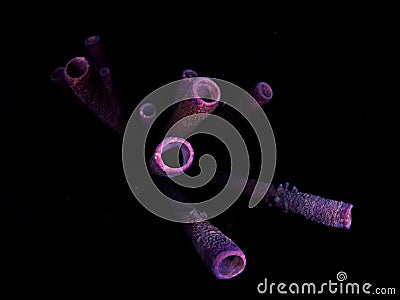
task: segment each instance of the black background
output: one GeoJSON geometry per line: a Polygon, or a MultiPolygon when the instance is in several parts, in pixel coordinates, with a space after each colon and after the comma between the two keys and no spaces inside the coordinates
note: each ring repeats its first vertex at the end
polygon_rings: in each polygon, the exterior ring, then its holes
{"type": "Polygon", "coordinates": [[[111,3],[107,6],[57,3],[46,7],[13,7],[10,21],[3,20],[1,89],[2,93],[1,123],[4,155],[1,208],[4,221],[2,270],[8,279],[0,293],[11,293],[17,297],[35,295],[52,298],[135,298],[142,292],[179,298],[214,295],[257,297],[256,285],[265,279],[276,282],[321,282],[335,279],[337,271],[345,271],[352,282],[370,282],[379,287],[395,287],[398,281],[397,268],[395,209],[389,187],[378,183],[390,175],[377,171],[381,164],[382,139],[374,114],[379,93],[373,85],[377,75],[372,68],[374,58],[370,38],[378,32],[371,17],[372,11],[345,7],[292,7],[289,11],[270,6],[249,5],[218,9],[212,4],[200,3],[187,6],[149,3],[144,7],[111,3]],[[183,69],[192,68],[201,75],[224,79],[247,89],[259,81],[267,81],[274,90],[274,98],[265,108],[275,135],[278,155],[274,183],[290,182],[302,191],[355,204],[351,230],[328,228],[296,216],[269,209],[261,203],[254,209],[238,209],[244,198],[224,215],[212,221],[242,248],[247,258],[247,267],[242,274],[232,280],[217,280],[205,266],[179,226],[152,215],[135,200],[125,181],[121,160],[121,141],[92,115],[79,109],[52,85],[48,77],[53,70],[75,56],[86,55],[83,41],[94,33],[101,37],[109,58],[112,72],[122,94],[133,109],[147,94],[160,86],[180,78],[183,69]]]}

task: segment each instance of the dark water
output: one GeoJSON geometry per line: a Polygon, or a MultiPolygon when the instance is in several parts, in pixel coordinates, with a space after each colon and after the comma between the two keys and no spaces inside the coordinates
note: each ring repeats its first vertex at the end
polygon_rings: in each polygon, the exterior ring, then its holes
{"type": "MultiPolygon", "coordinates": [[[[277,282],[321,282],[335,279],[338,271],[345,271],[352,282],[369,282],[382,287],[395,287],[395,279],[387,273],[398,260],[395,255],[393,210],[385,203],[397,200],[383,195],[376,176],[387,176],[377,171],[379,160],[376,128],[372,116],[370,82],[362,80],[367,66],[357,55],[364,47],[365,33],[358,32],[346,15],[319,17],[306,12],[290,19],[294,26],[289,26],[272,11],[263,13],[249,6],[243,12],[216,14],[205,7],[195,15],[189,9],[182,15],[173,7],[144,8],[77,6],[70,4],[48,13],[17,14],[16,22],[24,28],[22,32],[11,26],[3,38],[5,54],[1,75],[2,104],[1,113],[3,176],[1,194],[1,210],[5,223],[1,247],[8,253],[2,257],[2,269],[9,281],[1,283],[16,295],[35,295],[54,298],[134,298],[140,292],[182,298],[214,295],[257,297],[257,284],[266,279],[277,282]],[[121,163],[121,142],[94,116],[78,108],[60,94],[49,80],[49,73],[75,56],[85,55],[84,39],[93,34],[101,35],[118,86],[130,110],[155,88],[180,78],[181,71],[190,67],[201,75],[225,79],[247,90],[258,81],[267,81],[273,89],[275,95],[265,109],[273,128],[277,144],[277,163],[274,182],[288,181],[302,191],[352,203],[354,207],[352,228],[348,231],[323,227],[296,216],[269,209],[261,203],[254,209],[246,209],[247,199],[243,196],[229,211],[212,221],[241,247],[247,258],[247,268],[236,278],[225,281],[214,278],[197,254],[179,225],[167,222],[151,214],[137,202],[126,184],[121,163]],[[332,26],[337,18],[342,20],[341,25],[332,26]],[[32,21],[39,19],[46,21],[42,25],[32,21]],[[206,18],[201,12],[212,15],[206,18]]],[[[198,193],[198,201],[214,190],[210,188],[198,193]]],[[[254,146],[254,165],[259,154],[254,146]]],[[[201,141],[193,140],[193,144],[202,145],[201,141]]],[[[228,168],[223,160],[220,167],[228,168]]]]}

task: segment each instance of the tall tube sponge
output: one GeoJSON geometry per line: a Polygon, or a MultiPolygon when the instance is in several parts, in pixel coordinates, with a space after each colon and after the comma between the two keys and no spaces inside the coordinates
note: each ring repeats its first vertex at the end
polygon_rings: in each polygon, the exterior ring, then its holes
{"type": "Polygon", "coordinates": [[[124,131],[127,122],[124,116],[119,102],[107,89],[89,61],[84,57],[75,57],[68,62],[64,70],[64,76],[66,81],[69,85],[74,93],[109,127],[117,134],[122,135],[124,131]]]}
{"type": "MultiPolygon", "coordinates": [[[[207,266],[217,278],[223,279],[227,279],[235,277],[243,271],[246,265],[246,258],[243,252],[230,238],[225,235],[216,227],[209,222],[203,219],[204,215],[194,210],[189,218],[196,222],[183,224],[183,228],[190,239],[196,250],[207,266]]],[[[77,68],[79,77],[78,82],[67,80],[73,90],[81,99],[85,103],[91,108],[94,106],[90,105],[91,99],[103,98],[94,95],[91,89],[94,85],[87,86],[87,73],[91,74],[86,68],[90,68],[89,62],[84,58],[79,58],[77,68]],[[79,65],[82,61],[83,66],[79,65]]],[[[184,154],[184,160],[187,160],[184,167],[178,170],[168,169],[161,159],[161,152],[167,148],[162,147],[158,147],[156,151],[160,155],[154,155],[152,160],[150,166],[155,174],[163,176],[174,173],[178,175],[190,167],[194,152],[190,145],[184,139],[173,137],[168,141],[188,145],[187,150],[188,155],[184,154]]],[[[149,117],[153,122],[156,112],[155,108],[150,102],[139,110],[144,127],[149,126],[148,119],[149,117]]],[[[112,128],[113,121],[109,123],[109,117],[115,118],[118,123],[123,123],[123,119],[109,111],[110,116],[101,119],[112,128]]],[[[178,190],[174,189],[174,199],[179,195],[178,197],[181,202],[189,202],[178,190]]],[[[99,117],[104,110],[92,109],[96,112],[100,112],[99,117]]],[[[119,130],[114,130],[117,134],[122,135],[119,130]]],[[[75,75],[74,68],[71,72],[75,75]]],[[[167,189],[171,192],[171,186],[167,189]]]]}
{"type": "Polygon", "coordinates": [[[352,220],[352,211],[353,205],[345,202],[328,199],[318,196],[298,191],[296,187],[289,188],[289,183],[285,183],[284,185],[281,184],[277,186],[271,185],[266,195],[263,199],[270,207],[274,206],[279,208],[285,212],[290,212],[302,215],[307,219],[316,222],[321,223],[328,226],[345,229],[350,229],[352,220]]]}
{"type": "MultiPolygon", "coordinates": [[[[352,220],[352,211],[353,205],[349,203],[325,198],[307,193],[299,192],[295,186],[289,189],[289,183],[288,183],[278,185],[268,184],[269,188],[265,195],[257,195],[270,207],[275,207],[285,212],[289,212],[302,215],[307,219],[314,222],[320,223],[324,225],[344,229],[350,229],[352,220]]],[[[256,180],[249,178],[247,182],[242,194],[250,197],[252,195],[257,182],[256,180]]],[[[213,179],[213,183],[220,185],[224,184],[228,175],[220,171],[213,179]]],[[[235,185],[229,187],[235,189],[235,185]]]]}
{"type": "Polygon", "coordinates": [[[66,94],[70,93],[71,91],[68,84],[65,79],[64,73],[65,67],[61,66],[57,67],[56,67],[50,75],[50,79],[57,87],[62,92],[66,94]]]}
{"type": "Polygon", "coordinates": [[[265,82],[260,82],[252,89],[251,93],[260,106],[262,106],[266,104],[272,99],[273,95],[273,91],[269,84],[265,82]]]}
{"type": "Polygon", "coordinates": [[[142,104],[140,108],[139,109],[139,114],[143,130],[145,130],[150,127],[155,120],[157,116],[157,110],[156,106],[152,103],[151,102],[147,102],[143,104],[142,104]]]}
{"type": "MultiPolygon", "coordinates": [[[[246,265],[246,258],[244,253],[233,241],[207,220],[204,220],[204,214],[193,209],[189,217],[191,222],[183,224],[183,228],[190,239],[196,250],[207,266],[218,279],[230,279],[240,274],[244,269],[246,265]]],[[[183,98],[189,96],[190,98],[179,103],[170,120],[167,128],[182,118],[188,115],[200,112],[212,113],[217,106],[220,98],[220,93],[219,88],[211,79],[205,78],[196,81],[197,73],[191,69],[187,69],[182,72],[182,81],[178,88],[177,97],[183,98]],[[201,99],[201,96],[212,96],[214,100],[201,99]]],[[[154,174],[171,177],[177,176],[190,167],[193,160],[194,152],[190,144],[186,140],[176,137],[167,137],[158,145],[149,163],[151,169],[154,174]],[[181,143],[180,151],[183,157],[182,167],[172,168],[166,165],[162,159],[162,152],[169,149],[168,145],[181,143]]],[[[196,122],[185,125],[178,133],[183,135],[194,129],[204,119],[196,119],[196,122]]],[[[173,188],[173,193],[174,199],[185,203],[189,202],[185,196],[177,190],[173,188]]],[[[167,184],[165,179],[160,179],[164,182],[162,190],[171,192],[172,187],[167,184]]]]}
{"type": "MultiPolygon", "coordinates": [[[[290,212],[304,216],[306,219],[326,225],[338,228],[350,229],[352,220],[352,211],[353,205],[345,202],[328,199],[318,196],[298,191],[296,187],[289,189],[289,184],[287,183],[276,186],[272,184],[265,183],[268,192],[264,195],[259,195],[269,207],[276,207],[285,212],[290,212]]],[[[256,84],[250,92],[260,106],[267,104],[273,98],[273,91],[269,84],[265,82],[260,82],[256,84]]],[[[247,196],[251,196],[258,181],[249,178],[243,192],[247,196]]],[[[213,179],[213,183],[220,184],[224,184],[228,175],[220,171],[213,179]]],[[[255,108],[245,103],[239,103],[249,113],[255,108]]],[[[238,120],[230,118],[233,122],[238,120]]],[[[230,188],[236,188],[234,186],[230,188]]]]}
{"type": "MultiPolygon", "coordinates": [[[[92,36],[85,41],[90,56],[95,65],[94,67],[85,57],[76,57],[70,60],[65,67],[57,68],[51,76],[52,81],[65,91],[69,90],[63,82],[67,83],[69,87],[79,98],[85,104],[96,113],[98,117],[116,133],[121,136],[127,123],[116,100],[112,98],[110,91],[113,87],[110,76],[110,70],[106,67],[103,50],[98,36],[92,36]],[[97,75],[96,69],[100,74],[100,79],[97,75]]],[[[239,247],[216,227],[204,219],[204,214],[192,210],[191,217],[194,222],[183,225],[195,248],[206,264],[217,278],[228,279],[236,276],[244,270],[246,263],[245,255],[239,247]]],[[[189,100],[181,102],[170,121],[172,125],[181,118],[197,112],[210,113],[217,107],[220,96],[219,87],[209,78],[197,79],[197,73],[189,69],[182,72],[182,78],[187,79],[182,90],[189,100]],[[213,100],[209,101],[207,96],[211,96],[213,100]]],[[[153,104],[149,103],[140,109],[141,119],[144,127],[149,126],[155,119],[157,112],[153,104]]],[[[199,118],[195,123],[188,124],[182,131],[189,132],[203,120],[199,118]]],[[[189,202],[176,188],[173,195],[180,195],[181,202],[189,202]]]]}
{"type": "MultiPolygon", "coordinates": [[[[233,124],[244,120],[244,116],[241,114],[247,115],[251,114],[255,111],[259,110],[260,105],[262,107],[271,101],[273,95],[273,91],[271,87],[268,83],[264,82],[259,82],[251,88],[250,88],[249,92],[256,101],[248,101],[249,99],[245,97],[243,99],[239,98],[234,100],[235,107],[240,108],[240,113],[234,108],[229,105],[234,103],[228,102],[222,111],[218,111],[218,115],[233,124]]],[[[217,125],[219,126],[226,127],[225,123],[222,123],[217,125]]]]}
{"type": "Polygon", "coordinates": [[[72,90],[69,85],[65,78],[64,73],[65,68],[64,66],[60,66],[56,68],[55,68],[51,74],[50,75],[50,79],[52,83],[56,86],[63,95],[66,98],[70,101],[80,109],[85,110],[89,110],[89,109],[86,104],[83,103],[72,90]]]}
{"type": "Polygon", "coordinates": [[[184,99],[177,104],[163,132],[163,135],[178,121],[190,115],[194,115],[194,117],[183,121],[180,126],[175,128],[168,133],[172,136],[179,136],[184,137],[200,124],[207,116],[207,114],[211,114],[218,106],[221,96],[221,92],[219,87],[212,79],[204,77],[190,77],[198,74],[194,73],[189,73],[187,69],[182,74],[183,79],[178,87],[177,96],[178,99],[184,99]]]}
{"type": "Polygon", "coordinates": [[[108,63],[100,36],[96,35],[95,35],[88,37],[84,42],[84,44],[87,50],[90,59],[93,63],[97,70],[99,70],[105,67],[108,67],[108,63]]]}
{"type": "MultiPolygon", "coordinates": [[[[188,223],[182,224],[196,250],[207,266],[218,279],[230,279],[240,274],[245,269],[246,263],[246,257],[242,250],[228,237],[215,226],[208,221],[202,221],[200,217],[199,220],[193,223],[188,223]]],[[[193,212],[194,216],[198,212],[193,212]]]]}
{"type": "Polygon", "coordinates": [[[50,75],[50,79],[59,89],[66,96],[76,103],[81,108],[92,110],[105,124],[118,134],[122,134],[128,120],[124,114],[124,107],[111,75],[101,41],[99,36],[91,36],[84,41],[90,60],[83,57],[76,57],[72,59],[64,66],[57,67],[50,75]]]}
{"type": "MultiPolygon", "coordinates": [[[[189,222],[183,224],[183,228],[189,237],[196,250],[207,266],[218,279],[230,279],[240,274],[244,269],[246,265],[246,257],[242,250],[228,237],[206,219],[206,214],[193,208],[188,216],[184,216],[189,222]]],[[[158,185],[165,194],[172,195],[174,200],[186,203],[190,203],[188,200],[180,191],[173,187],[172,183],[168,177],[178,176],[191,166],[193,160],[194,152],[189,142],[181,138],[175,137],[168,137],[159,144],[150,160],[149,165],[153,174],[158,175],[157,181],[158,185]],[[170,147],[179,147],[183,157],[183,166],[174,168],[166,165],[162,158],[162,152],[170,149],[170,147]]]]}
{"type": "MultiPolygon", "coordinates": [[[[215,226],[205,219],[206,215],[202,212],[193,209],[187,219],[191,223],[182,223],[183,228],[188,236],[197,252],[206,265],[217,278],[222,279],[230,279],[242,273],[246,265],[246,258],[244,253],[236,243],[215,226]]],[[[168,178],[162,177],[157,178],[157,186],[166,194],[173,195],[173,199],[180,202],[189,203],[188,199],[177,189],[173,186],[168,178]]]]}

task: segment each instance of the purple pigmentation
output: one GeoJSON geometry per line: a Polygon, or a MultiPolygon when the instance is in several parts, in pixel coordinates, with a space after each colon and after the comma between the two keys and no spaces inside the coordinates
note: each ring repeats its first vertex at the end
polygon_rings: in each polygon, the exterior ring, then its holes
{"type": "Polygon", "coordinates": [[[252,95],[259,104],[259,105],[263,106],[263,105],[268,103],[272,98],[273,96],[273,92],[271,87],[265,82],[259,82],[253,90],[252,95]]]}
{"type": "MultiPolygon", "coordinates": [[[[114,99],[112,91],[113,87],[109,68],[104,66],[105,62],[99,36],[94,36],[87,39],[85,43],[94,66],[84,57],[76,57],[70,60],[65,67],[59,67],[51,75],[51,80],[65,92],[72,92],[85,104],[96,113],[98,117],[116,133],[122,136],[126,122],[121,113],[118,99],[114,99]]],[[[228,237],[208,221],[199,218],[193,223],[187,223],[183,225],[196,250],[209,268],[217,278],[228,279],[236,276],[242,272],[246,265],[246,258],[241,249],[228,237]]],[[[187,100],[180,103],[172,118],[176,121],[186,116],[197,113],[211,113],[216,107],[220,98],[219,87],[209,78],[197,78],[197,73],[192,70],[185,70],[181,77],[186,79],[183,91],[187,100]],[[208,99],[209,95],[212,99],[208,99]]],[[[193,161],[194,153],[193,149],[189,142],[179,137],[166,137],[158,146],[149,162],[150,168],[154,174],[167,177],[173,177],[181,174],[190,167],[193,161]],[[173,147],[180,147],[180,151],[183,157],[183,165],[175,168],[165,164],[161,155],[173,147]]],[[[144,126],[151,124],[157,113],[154,104],[147,103],[138,110],[144,126]]],[[[184,131],[189,132],[204,119],[200,118],[196,122],[189,124],[184,131]]]]}
{"type": "Polygon", "coordinates": [[[197,72],[194,72],[196,71],[189,69],[187,69],[183,71],[182,74],[182,79],[197,77],[198,77],[197,72]]]}
{"type": "Polygon", "coordinates": [[[220,87],[210,78],[198,77],[188,78],[181,82],[177,97],[180,99],[187,99],[178,103],[165,129],[165,132],[172,127],[175,123],[188,116],[195,115],[190,120],[185,119],[169,133],[172,136],[179,136],[183,137],[190,133],[195,128],[207,117],[207,114],[211,114],[218,106],[221,95],[220,87]]]}
{"type": "Polygon", "coordinates": [[[93,63],[96,69],[99,70],[104,67],[108,66],[108,65],[105,53],[100,37],[96,35],[94,35],[87,38],[84,43],[85,45],[90,59],[93,63]]]}
{"type": "MultiPolygon", "coordinates": [[[[205,220],[203,216],[199,213],[194,213],[190,217],[193,222],[183,224],[185,230],[192,242],[196,250],[209,268],[217,278],[224,279],[228,279],[236,276],[244,270],[246,263],[246,259],[243,252],[230,238],[225,235],[216,227],[209,222],[205,220]]],[[[189,142],[184,139],[176,137],[168,137],[159,144],[149,163],[150,168],[154,174],[167,177],[174,177],[181,174],[190,167],[193,161],[194,152],[189,142]],[[183,158],[183,166],[174,168],[167,166],[162,157],[163,152],[179,145],[183,158]]],[[[178,196],[180,201],[189,202],[179,191],[173,191],[176,198],[178,196]]]]}
{"type": "Polygon", "coordinates": [[[143,128],[149,128],[155,120],[157,116],[157,109],[155,105],[152,103],[148,102],[143,104],[142,104],[140,108],[139,109],[139,114],[142,124],[143,128]]]}
{"type": "Polygon", "coordinates": [[[99,75],[104,85],[107,90],[107,91],[111,92],[113,89],[113,83],[112,81],[110,69],[108,67],[104,67],[99,70],[99,75]]]}
{"type": "Polygon", "coordinates": [[[289,184],[287,183],[283,186],[282,184],[277,187],[271,185],[264,200],[269,206],[274,206],[279,208],[286,212],[290,212],[303,215],[305,218],[315,222],[321,223],[325,225],[338,228],[349,229],[351,225],[351,219],[352,221],[351,212],[354,205],[347,203],[329,199],[305,193],[299,192],[296,187],[289,189],[289,184]]]}
{"type": "Polygon", "coordinates": [[[246,258],[243,252],[230,238],[225,235],[216,227],[207,221],[202,221],[200,222],[184,224],[185,230],[189,236],[196,250],[209,268],[210,268],[215,276],[220,279],[229,279],[238,275],[245,269],[246,263],[246,258]]]}
{"type": "MultiPolygon", "coordinates": [[[[345,229],[351,228],[351,216],[353,205],[348,203],[329,199],[310,194],[299,192],[296,187],[289,189],[289,184],[276,186],[272,184],[262,183],[265,187],[255,191],[257,180],[249,178],[243,190],[243,194],[249,197],[254,193],[259,197],[270,207],[276,207],[286,212],[290,212],[302,215],[307,219],[328,226],[345,229]]],[[[226,179],[228,175],[222,172],[218,172],[212,182],[218,185],[222,185],[226,183],[226,179]]],[[[234,183],[230,188],[238,190],[239,186],[234,183]]],[[[236,179],[240,182],[239,178],[236,179]]]]}
{"type": "Polygon", "coordinates": [[[114,98],[112,94],[108,92],[102,81],[94,70],[89,61],[84,57],[75,57],[68,62],[64,70],[64,76],[66,81],[74,93],[107,125],[115,132],[121,135],[124,131],[127,120],[123,115],[119,101],[114,98]]]}
{"type": "MultiPolygon", "coordinates": [[[[164,133],[177,122],[188,116],[193,116],[171,130],[168,137],[161,136],[162,141],[158,145],[148,163],[150,169],[160,183],[164,180],[169,181],[163,184],[166,191],[170,192],[182,202],[190,203],[181,192],[170,184],[170,178],[181,174],[191,167],[194,157],[194,151],[191,145],[184,137],[200,124],[203,120],[217,108],[221,98],[221,92],[219,87],[211,78],[199,77],[195,71],[188,69],[183,71],[181,84],[176,92],[176,97],[182,101],[177,104],[166,127],[164,133]],[[179,148],[179,152],[182,156],[182,164],[176,167],[169,166],[164,160],[163,155],[172,148],[179,148]]],[[[68,62],[65,67],[57,67],[51,75],[51,81],[65,93],[75,94],[74,98],[88,107],[109,127],[119,136],[123,134],[127,121],[124,115],[119,97],[116,92],[100,40],[99,36],[92,36],[84,41],[91,61],[83,57],[75,57],[68,62]]],[[[188,217],[188,223],[184,223],[183,226],[197,252],[216,277],[222,279],[229,279],[239,275],[246,267],[246,258],[242,250],[229,238],[207,220],[206,215],[193,210],[188,217]]],[[[294,187],[290,190],[288,184],[277,186],[266,184],[268,189],[262,189],[263,194],[259,196],[271,207],[276,207],[284,211],[303,215],[307,219],[329,226],[347,229],[351,227],[353,205],[300,192],[294,187]]],[[[249,113],[270,101],[273,95],[271,87],[266,82],[259,82],[251,92],[257,102],[249,103],[245,99],[239,100],[241,105],[249,113]]],[[[157,116],[157,110],[153,103],[145,103],[138,109],[142,125],[146,128],[152,124],[157,116]]],[[[249,196],[253,193],[257,182],[249,178],[243,192],[249,196]]],[[[217,184],[224,184],[226,175],[220,173],[212,180],[217,184]]],[[[235,120],[228,115],[228,119],[235,120]]]]}
{"type": "Polygon", "coordinates": [[[194,151],[190,143],[186,140],[182,138],[176,137],[167,137],[158,145],[153,155],[150,160],[149,164],[150,168],[153,173],[161,176],[174,177],[179,175],[186,171],[192,164],[194,157],[194,151]],[[183,157],[183,165],[178,167],[172,167],[167,165],[163,160],[162,155],[167,151],[175,147],[179,147],[179,150],[183,157]]]}

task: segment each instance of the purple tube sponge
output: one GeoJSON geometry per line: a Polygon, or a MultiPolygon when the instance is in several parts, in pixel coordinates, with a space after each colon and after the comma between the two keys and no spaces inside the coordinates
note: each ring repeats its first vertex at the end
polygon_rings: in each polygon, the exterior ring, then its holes
{"type": "Polygon", "coordinates": [[[273,96],[273,92],[271,87],[265,82],[259,82],[255,87],[252,92],[252,95],[255,99],[261,106],[268,103],[272,98],[273,96]]]}
{"type": "Polygon", "coordinates": [[[172,136],[177,136],[184,137],[200,124],[207,116],[206,114],[210,114],[217,108],[221,95],[220,87],[211,79],[202,77],[196,77],[192,78],[186,78],[181,84],[177,93],[180,100],[181,99],[187,99],[178,103],[164,131],[167,131],[177,122],[183,118],[192,115],[196,115],[188,120],[182,121],[179,126],[175,127],[170,134],[172,136]]]}
{"type": "Polygon", "coordinates": [[[108,67],[104,67],[99,70],[99,75],[105,87],[108,92],[112,92],[114,89],[114,85],[111,76],[111,72],[109,68],[108,67]]]}
{"type": "Polygon", "coordinates": [[[315,222],[321,223],[325,225],[339,228],[350,229],[352,218],[351,210],[352,212],[353,205],[348,203],[329,199],[305,193],[299,192],[296,187],[289,189],[289,184],[287,183],[283,186],[282,184],[277,187],[271,185],[264,199],[265,202],[270,206],[275,206],[286,212],[291,212],[303,215],[305,218],[315,222]]]}
{"type": "Polygon", "coordinates": [[[229,279],[238,275],[245,269],[246,263],[246,258],[243,252],[230,238],[225,235],[216,227],[207,221],[202,221],[200,222],[184,224],[185,230],[189,236],[196,250],[206,264],[212,271],[215,276],[220,279],[229,279]]]}
{"type": "MultiPolygon", "coordinates": [[[[351,225],[352,217],[351,213],[353,205],[348,203],[324,198],[322,197],[310,194],[299,192],[296,187],[289,189],[289,184],[276,186],[272,184],[264,183],[268,189],[266,194],[263,189],[256,191],[255,188],[257,181],[249,178],[243,190],[243,194],[250,197],[254,193],[262,191],[262,194],[258,194],[255,196],[262,198],[265,203],[270,207],[276,207],[286,212],[290,212],[302,215],[307,219],[316,222],[329,226],[338,228],[349,229],[351,225]]],[[[213,184],[222,185],[226,183],[227,174],[220,172],[213,179],[213,184]]],[[[230,188],[234,189],[238,189],[238,186],[234,183],[230,188]]],[[[233,182],[235,181],[235,177],[233,177],[233,182]]]]}
{"type": "Polygon", "coordinates": [[[182,74],[182,78],[184,79],[189,78],[198,77],[197,71],[196,73],[195,71],[191,69],[187,69],[183,71],[182,74]]]}
{"type": "Polygon", "coordinates": [[[151,102],[147,102],[147,103],[142,104],[140,108],[139,109],[139,114],[142,124],[143,128],[149,128],[155,120],[157,116],[157,110],[156,106],[152,103],[151,102]]]}
{"type": "Polygon", "coordinates": [[[68,62],[64,70],[65,79],[75,94],[108,126],[114,131],[119,134],[122,135],[126,125],[126,118],[123,116],[121,107],[118,100],[113,97],[111,93],[109,93],[98,75],[93,69],[88,60],[84,57],[75,57],[68,62]]]}
{"type": "MultiPolygon", "coordinates": [[[[218,279],[230,279],[240,274],[245,269],[246,263],[246,258],[242,250],[228,237],[215,226],[210,223],[207,219],[207,213],[199,211],[193,207],[190,211],[184,212],[187,223],[182,223],[183,228],[187,234],[196,250],[207,266],[218,279]]],[[[170,179],[165,177],[157,177],[156,182],[158,187],[165,195],[173,196],[174,200],[184,203],[191,203],[184,194],[173,186],[170,179]]]]}
{"type": "Polygon", "coordinates": [[[185,171],[192,165],[194,157],[194,151],[190,143],[186,140],[182,138],[176,137],[167,137],[158,145],[155,151],[150,160],[149,164],[151,171],[155,174],[162,176],[173,177],[177,176],[181,174],[185,171]],[[183,157],[183,165],[178,167],[172,167],[167,165],[164,161],[162,157],[163,153],[173,148],[174,147],[178,147],[183,157]]]}
{"type": "Polygon", "coordinates": [[[105,53],[100,37],[96,35],[94,35],[87,38],[84,43],[85,45],[90,59],[98,70],[104,67],[108,66],[108,65],[105,53]]]}

